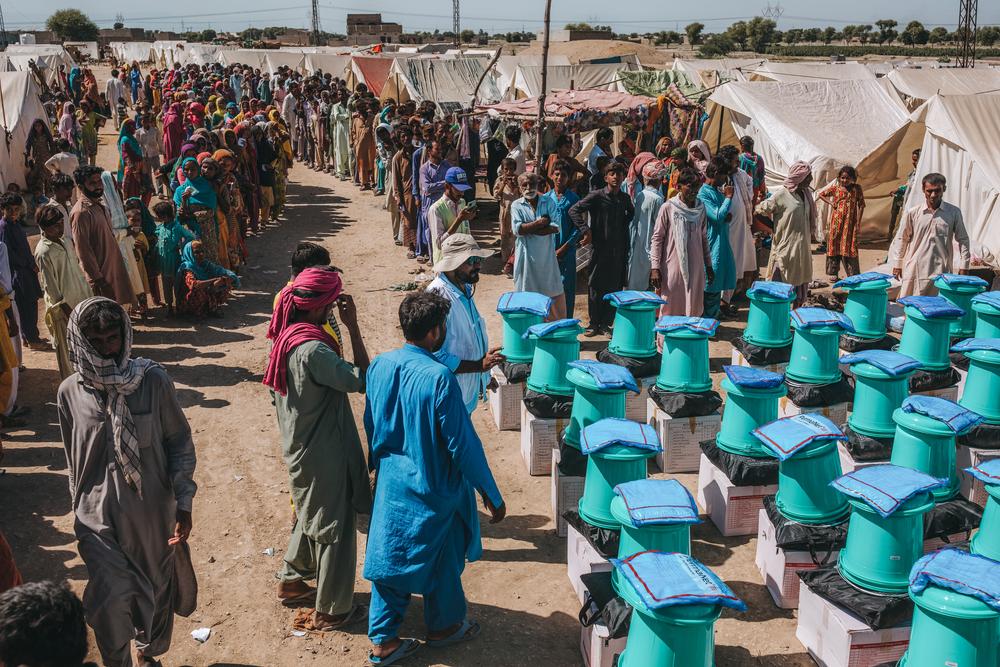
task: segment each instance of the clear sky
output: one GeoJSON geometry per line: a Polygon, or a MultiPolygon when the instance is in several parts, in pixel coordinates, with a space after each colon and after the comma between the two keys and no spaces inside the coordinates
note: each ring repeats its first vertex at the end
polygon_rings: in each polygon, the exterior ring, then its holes
{"type": "MultiPolygon", "coordinates": [[[[131,1],[127,0],[0,0],[7,29],[42,27],[47,16],[61,7],[79,7],[102,27],[110,27],[120,12],[126,25],[169,30],[193,29],[239,30],[252,26],[284,25],[305,27],[309,24],[310,0],[286,0],[278,6],[272,0],[239,0],[235,2],[207,3],[202,0],[131,1]]],[[[696,3],[677,3],[666,0],[553,0],[553,28],[560,28],[568,22],[586,22],[611,25],[617,32],[639,32],[680,29],[694,20],[706,24],[707,31],[722,30],[734,21],[760,15],[768,0],[718,0],[696,3]]],[[[881,18],[893,18],[903,24],[911,20],[922,20],[928,28],[939,25],[954,28],[958,15],[958,0],[838,0],[829,3],[816,0],[783,0],[779,29],[872,22],[881,18]]],[[[320,0],[320,14],[324,30],[345,33],[347,12],[382,12],[384,20],[402,23],[405,31],[451,29],[452,0],[320,0]]],[[[491,33],[541,29],[544,0],[461,0],[462,29],[484,29],[491,33]]],[[[979,25],[1000,25],[1000,1],[986,0],[979,3],[979,25]]]]}

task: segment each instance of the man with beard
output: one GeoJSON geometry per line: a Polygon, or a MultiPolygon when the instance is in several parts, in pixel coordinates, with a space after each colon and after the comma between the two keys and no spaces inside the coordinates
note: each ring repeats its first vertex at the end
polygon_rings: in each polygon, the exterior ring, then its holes
{"type": "Polygon", "coordinates": [[[412,594],[422,594],[428,647],[444,647],[476,638],[482,627],[467,617],[467,603],[460,579],[467,561],[475,561],[483,554],[475,495],[479,494],[494,524],[504,519],[506,508],[463,400],[462,391],[454,375],[435,356],[448,336],[447,316],[453,305],[435,290],[409,294],[400,304],[399,317],[406,345],[377,357],[368,369],[365,423],[369,444],[369,465],[376,474],[375,494],[363,575],[372,582],[368,635],[373,644],[368,660],[373,664],[393,664],[417,650],[419,641],[401,638],[399,632],[412,594]]]}
{"type": "Polygon", "coordinates": [[[112,228],[111,215],[103,200],[104,190],[102,179],[103,168],[92,165],[78,167],[74,174],[74,178],[82,195],[73,207],[70,216],[72,235],[81,267],[95,295],[112,299],[123,305],[131,305],[136,301],[121,251],[112,228]]]}
{"type": "Polygon", "coordinates": [[[454,234],[444,241],[441,248],[441,258],[432,268],[438,275],[427,288],[450,300],[451,308],[447,316],[447,332],[442,349],[436,352],[437,358],[457,376],[463,399],[469,413],[473,412],[489,381],[489,370],[505,360],[498,347],[490,351],[485,323],[479,313],[473,298],[475,285],[479,281],[482,258],[491,256],[493,252],[480,249],[474,238],[467,234],[454,234]]]}

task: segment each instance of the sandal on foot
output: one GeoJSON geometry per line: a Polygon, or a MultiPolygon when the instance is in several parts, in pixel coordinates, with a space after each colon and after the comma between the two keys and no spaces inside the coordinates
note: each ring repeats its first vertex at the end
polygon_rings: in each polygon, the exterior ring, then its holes
{"type": "Polygon", "coordinates": [[[371,651],[368,655],[368,662],[374,666],[385,666],[397,663],[411,655],[419,649],[420,643],[414,639],[403,639],[397,649],[385,656],[379,657],[375,656],[371,651]]]}
{"type": "Polygon", "coordinates": [[[313,616],[310,629],[319,632],[326,632],[338,630],[367,616],[367,608],[365,605],[355,604],[344,617],[340,622],[318,625],[316,623],[314,614],[313,616]]]}
{"type": "Polygon", "coordinates": [[[481,633],[481,627],[476,621],[464,620],[456,631],[446,638],[435,640],[427,640],[428,647],[440,648],[475,639],[481,633]]]}

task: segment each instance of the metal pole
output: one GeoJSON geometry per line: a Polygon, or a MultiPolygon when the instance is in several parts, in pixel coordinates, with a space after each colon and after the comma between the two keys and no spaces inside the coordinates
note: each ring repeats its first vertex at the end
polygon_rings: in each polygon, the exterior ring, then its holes
{"type": "Polygon", "coordinates": [[[543,167],[542,160],[543,129],[547,82],[548,54],[549,50],[551,6],[553,0],[546,0],[544,19],[542,56],[541,89],[539,96],[536,123],[536,147],[535,151],[536,173],[540,175],[543,167]]]}

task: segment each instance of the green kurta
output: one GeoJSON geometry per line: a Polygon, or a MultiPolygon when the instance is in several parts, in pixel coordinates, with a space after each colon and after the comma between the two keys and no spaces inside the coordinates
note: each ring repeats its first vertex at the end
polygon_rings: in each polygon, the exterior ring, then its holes
{"type": "Polygon", "coordinates": [[[772,218],[774,225],[770,258],[765,278],[771,280],[776,268],[780,271],[782,282],[796,286],[808,284],[812,279],[812,260],[810,250],[811,225],[810,216],[810,208],[807,202],[784,187],[780,187],[773,191],[772,196],[762,201],[756,208],[757,213],[772,218]]]}

